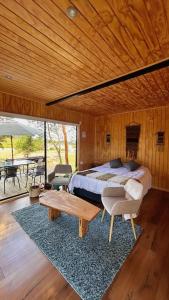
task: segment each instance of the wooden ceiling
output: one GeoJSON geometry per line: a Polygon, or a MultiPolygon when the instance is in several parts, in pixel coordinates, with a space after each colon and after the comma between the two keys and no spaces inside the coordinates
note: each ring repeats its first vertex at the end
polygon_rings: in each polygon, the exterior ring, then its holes
{"type": "Polygon", "coordinates": [[[152,107],[156,107],[165,105],[169,105],[169,68],[157,71],[150,74],[147,74],[138,78],[131,79],[125,82],[120,83],[104,89],[87,94],[82,96],[67,100],[63,102],[56,105],[72,109],[74,110],[87,112],[95,115],[99,115],[111,113],[119,113],[123,112],[140,110],[152,107]]]}
{"type": "MultiPolygon", "coordinates": [[[[45,103],[127,73],[169,57],[169,1],[162,0],[73,0],[0,0],[0,91],[24,97],[45,103]],[[77,7],[78,12],[77,17],[72,20],[67,17],[66,9],[71,6],[77,7]]],[[[120,112],[156,106],[169,104],[169,70],[165,69],[127,81],[99,91],[65,101],[57,105],[75,110],[84,111],[97,115],[109,112],[120,112]]]]}

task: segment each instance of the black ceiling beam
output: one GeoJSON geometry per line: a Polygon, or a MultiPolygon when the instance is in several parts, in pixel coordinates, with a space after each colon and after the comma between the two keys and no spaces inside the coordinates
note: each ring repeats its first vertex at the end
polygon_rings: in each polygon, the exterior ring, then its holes
{"type": "Polygon", "coordinates": [[[161,69],[168,67],[169,67],[169,59],[167,59],[162,61],[148,66],[143,68],[129,73],[115,78],[111,80],[104,82],[95,86],[90,87],[80,91],[51,101],[47,103],[46,102],[46,106],[50,106],[59,103],[64,102],[65,100],[90,93],[91,92],[99,90],[104,88],[109,87],[118,83],[126,81],[146,74],[161,69]]]}

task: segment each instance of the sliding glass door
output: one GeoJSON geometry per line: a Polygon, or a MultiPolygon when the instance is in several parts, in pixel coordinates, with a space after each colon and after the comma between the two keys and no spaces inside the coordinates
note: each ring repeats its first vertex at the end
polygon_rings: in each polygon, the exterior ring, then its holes
{"type": "Polygon", "coordinates": [[[77,169],[76,168],[76,147],[76,126],[57,123],[51,122],[46,122],[47,150],[47,173],[49,173],[54,170],[56,164],[69,164],[71,165],[73,170],[77,169]]]}
{"type": "Polygon", "coordinates": [[[4,200],[4,199],[25,193],[29,190],[30,185],[44,183],[49,173],[54,170],[56,164],[71,164],[73,170],[75,170],[77,153],[76,140],[77,130],[76,126],[51,122],[47,122],[34,120],[30,120],[18,118],[0,117],[0,200],[4,200]]]}
{"type": "Polygon", "coordinates": [[[44,181],[44,170],[39,177],[36,171],[39,164],[44,165],[44,122],[32,120],[4,117],[0,117],[0,200],[1,200],[21,194],[26,193],[29,189],[30,184],[34,183],[38,180],[44,181]]]}

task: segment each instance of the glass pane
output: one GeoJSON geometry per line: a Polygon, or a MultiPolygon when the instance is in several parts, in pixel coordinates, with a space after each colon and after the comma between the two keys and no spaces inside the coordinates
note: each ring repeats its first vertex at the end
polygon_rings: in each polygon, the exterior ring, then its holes
{"type": "MultiPolygon", "coordinates": [[[[44,133],[44,122],[34,120],[0,117],[0,200],[18,195],[29,191],[30,185],[45,183],[44,133]]],[[[60,124],[52,122],[46,122],[47,162],[47,172],[48,174],[55,169],[56,164],[71,164],[73,172],[76,168],[76,126],[60,124]]]]}
{"type": "Polygon", "coordinates": [[[51,122],[47,122],[46,126],[47,130],[47,172],[48,174],[53,171],[57,163],[58,164],[69,164],[71,165],[73,170],[77,169],[76,168],[76,126],[69,125],[65,125],[58,123],[51,122]]]}
{"type": "Polygon", "coordinates": [[[18,195],[28,191],[30,184],[39,183],[40,181],[44,182],[44,177],[43,166],[41,172],[37,172],[38,164],[44,165],[44,123],[39,121],[30,120],[4,117],[0,117],[0,200],[10,197],[18,195]]]}

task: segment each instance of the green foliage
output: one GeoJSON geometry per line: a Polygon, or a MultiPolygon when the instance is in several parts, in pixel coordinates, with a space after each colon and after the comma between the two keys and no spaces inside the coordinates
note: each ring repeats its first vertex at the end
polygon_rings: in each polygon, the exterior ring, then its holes
{"type": "Polygon", "coordinates": [[[34,139],[30,136],[22,136],[16,139],[18,140],[15,141],[15,145],[14,145],[17,151],[21,153],[21,152],[25,155],[29,155],[31,152],[38,151],[43,149],[43,142],[42,138],[38,138],[34,139]]]}
{"type": "Polygon", "coordinates": [[[3,144],[4,140],[4,138],[2,137],[0,137],[0,148],[4,148],[3,144]]]}
{"type": "Polygon", "coordinates": [[[4,137],[0,137],[0,142],[1,142],[3,147],[1,148],[10,148],[11,146],[11,141],[9,136],[2,136],[4,137]]]}
{"type": "Polygon", "coordinates": [[[28,136],[21,136],[23,137],[19,137],[15,143],[14,147],[19,151],[17,152],[21,152],[25,154],[23,155],[28,155],[32,150],[32,137],[28,136]]]}
{"type": "Polygon", "coordinates": [[[38,138],[34,138],[32,141],[33,151],[38,151],[42,150],[43,152],[44,147],[44,143],[43,138],[39,137],[38,138]]]}

